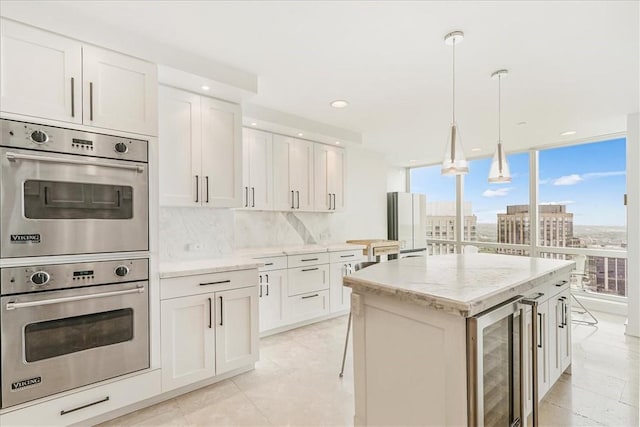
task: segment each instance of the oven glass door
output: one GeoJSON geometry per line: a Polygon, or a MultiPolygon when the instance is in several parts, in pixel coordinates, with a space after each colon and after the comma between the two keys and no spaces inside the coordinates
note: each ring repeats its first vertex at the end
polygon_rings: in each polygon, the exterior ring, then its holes
{"type": "Polygon", "coordinates": [[[1,183],[0,194],[0,254],[3,258],[148,250],[148,183],[147,164],[143,163],[55,153],[47,153],[1,147],[0,152],[1,183]]]}
{"type": "Polygon", "coordinates": [[[0,315],[2,334],[2,408],[10,406],[149,367],[148,302],[147,281],[122,284],[95,286],[70,290],[45,292],[2,297],[0,315]]]}
{"type": "Polygon", "coordinates": [[[522,426],[522,362],[523,312],[517,303],[510,303],[494,311],[468,319],[468,338],[473,337],[467,345],[475,345],[471,352],[472,360],[469,367],[470,375],[473,380],[469,385],[473,389],[474,402],[470,402],[470,415],[474,416],[470,425],[485,426],[522,426]]]}

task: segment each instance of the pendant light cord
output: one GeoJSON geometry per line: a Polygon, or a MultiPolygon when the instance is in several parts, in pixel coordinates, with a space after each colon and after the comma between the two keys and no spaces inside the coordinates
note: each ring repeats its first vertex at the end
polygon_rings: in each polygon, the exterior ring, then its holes
{"type": "Polygon", "coordinates": [[[452,123],[456,124],[455,123],[455,50],[456,40],[455,36],[454,36],[452,44],[453,48],[452,75],[453,75],[452,84],[453,101],[452,110],[452,123]]]}
{"type": "Polygon", "coordinates": [[[499,116],[498,114],[499,128],[499,136],[498,143],[501,143],[501,77],[502,77],[499,73],[498,77],[499,93],[498,106],[498,110],[499,116]]]}

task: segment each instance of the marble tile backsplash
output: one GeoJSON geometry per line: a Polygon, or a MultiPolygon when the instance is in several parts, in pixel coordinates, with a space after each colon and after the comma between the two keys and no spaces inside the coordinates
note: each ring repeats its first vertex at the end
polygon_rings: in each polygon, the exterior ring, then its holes
{"type": "Polygon", "coordinates": [[[160,261],[209,258],[218,258],[228,256],[235,250],[257,247],[331,243],[343,241],[348,238],[345,234],[344,213],[279,212],[197,208],[171,208],[165,207],[160,209],[160,261]]]}

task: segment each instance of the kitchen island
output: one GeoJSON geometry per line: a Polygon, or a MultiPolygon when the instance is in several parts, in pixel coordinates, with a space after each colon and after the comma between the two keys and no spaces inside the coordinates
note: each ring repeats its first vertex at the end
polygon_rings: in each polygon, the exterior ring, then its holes
{"type": "Polygon", "coordinates": [[[531,406],[531,356],[532,331],[538,330],[535,344],[537,348],[539,400],[570,363],[570,315],[568,281],[574,262],[516,256],[485,254],[453,255],[410,258],[374,265],[345,278],[344,285],[352,288],[353,339],[354,347],[355,425],[500,425],[502,420],[519,418],[521,400],[527,413],[531,406]],[[488,318],[487,313],[503,312],[512,307],[513,312],[500,318],[480,332],[477,342],[473,341],[478,325],[488,318]],[[531,309],[519,302],[522,295],[536,301],[536,327],[532,328],[531,309]],[[521,378],[519,366],[525,367],[521,378]]]}

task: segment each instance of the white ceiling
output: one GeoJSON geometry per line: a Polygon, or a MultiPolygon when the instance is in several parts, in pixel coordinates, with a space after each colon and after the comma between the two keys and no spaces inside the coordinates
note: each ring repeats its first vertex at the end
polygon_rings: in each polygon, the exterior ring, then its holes
{"type": "Polygon", "coordinates": [[[57,16],[74,17],[133,35],[132,44],[136,35],[259,75],[258,95],[250,101],[255,104],[362,133],[364,146],[384,152],[392,164],[407,164],[412,158],[421,163],[440,162],[451,117],[451,47],[443,44],[443,35],[453,30],[465,31],[465,41],[457,47],[457,117],[465,151],[469,157],[491,154],[497,137],[497,82],[490,79],[490,73],[501,68],[509,68],[509,76],[503,82],[503,137],[506,149],[512,151],[625,131],[627,113],[639,111],[640,69],[639,12],[638,1],[526,2],[522,1],[472,2],[219,2],[77,1],[69,2],[34,2],[34,13],[45,13],[53,23],[57,16]],[[330,108],[329,101],[346,98],[351,106],[342,110],[330,108]],[[575,136],[560,137],[561,131],[576,130],[575,136]],[[483,150],[472,154],[473,146],[483,150]]]}

